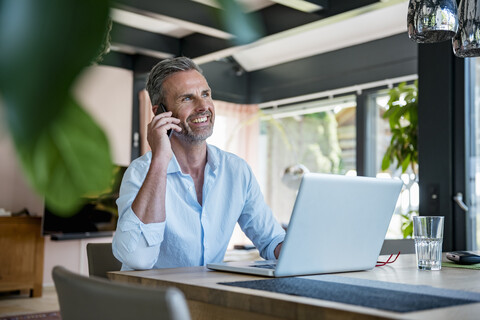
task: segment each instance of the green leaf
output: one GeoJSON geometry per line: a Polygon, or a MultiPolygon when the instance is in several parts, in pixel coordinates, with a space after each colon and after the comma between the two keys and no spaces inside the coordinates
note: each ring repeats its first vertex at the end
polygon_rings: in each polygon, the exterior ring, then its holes
{"type": "Polygon", "coordinates": [[[406,238],[413,235],[413,221],[408,222],[410,223],[405,224],[403,230],[402,229],[403,237],[406,238]]]}
{"type": "Polygon", "coordinates": [[[236,45],[244,45],[255,41],[262,37],[264,33],[264,28],[259,16],[254,13],[246,13],[245,11],[237,1],[233,0],[217,0],[217,2],[222,8],[220,16],[217,17],[222,25],[224,25],[228,32],[235,36],[233,40],[236,45]]]}
{"type": "Polygon", "coordinates": [[[397,106],[393,106],[393,105],[391,106],[387,109],[383,115],[383,118],[390,118],[392,114],[396,112],[397,106]]]}
{"type": "Polygon", "coordinates": [[[400,127],[400,123],[399,122],[400,116],[398,116],[400,109],[400,107],[396,106],[392,108],[392,111],[389,116],[389,123],[391,128],[398,128],[400,127]]]}
{"type": "Polygon", "coordinates": [[[404,116],[408,111],[409,110],[408,105],[406,105],[401,107],[400,107],[398,111],[395,115],[397,119],[395,119],[399,122],[402,116],[403,118],[404,116]]]}
{"type": "Polygon", "coordinates": [[[391,106],[393,102],[394,102],[398,101],[400,96],[400,92],[399,92],[398,88],[392,88],[389,92],[389,97],[388,105],[391,106]]]}
{"type": "Polygon", "coordinates": [[[402,167],[402,173],[406,173],[405,172],[407,169],[410,163],[411,156],[409,153],[403,160],[401,165],[402,167]]]}
{"type": "Polygon", "coordinates": [[[390,166],[390,156],[388,152],[386,154],[385,152],[384,158],[383,156],[381,168],[383,171],[387,170],[390,166]]]}
{"type": "Polygon", "coordinates": [[[108,142],[104,133],[93,120],[72,98],[59,116],[58,121],[51,123],[34,144],[22,145],[19,149],[20,158],[27,174],[37,190],[45,192],[46,202],[55,213],[62,215],[72,214],[82,202],[82,198],[93,193],[99,194],[108,188],[111,182],[113,169],[108,142]]]}
{"type": "Polygon", "coordinates": [[[410,121],[413,127],[416,129],[418,122],[418,104],[415,100],[415,102],[411,102],[411,107],[409,110],[410,116],[409,114],[410,121]]]}

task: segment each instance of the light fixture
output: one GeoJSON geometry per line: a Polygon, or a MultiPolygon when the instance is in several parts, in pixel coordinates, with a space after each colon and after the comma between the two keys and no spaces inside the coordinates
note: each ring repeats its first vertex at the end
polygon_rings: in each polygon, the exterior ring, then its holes
{"type": "Polygon", "coordinates": [[[459,28],[457,33],[453,39],[452,43],[454,54],[458,57],[471,57],[480,56],[480,8],[477,7],[478,0],[461,0],[459,7],[459,28]]]}
{"type": "Polygon", "coordinates": [[[434,43],[452,39],[456,33],[458,29],[457,5],[455,0],[410,0],[409,2],[407,20],[408,33],[409,37],[419,43],[434,43]]]}
{"type": "Polygon", "coordinates": [[[301,181],[304,174],[309,172],[309,171],[304,165],[300,164],[296,164],[286,168],[282,177],[282,181],[285,185],[291,189],[298,190],[300,186],[301,181]]]}

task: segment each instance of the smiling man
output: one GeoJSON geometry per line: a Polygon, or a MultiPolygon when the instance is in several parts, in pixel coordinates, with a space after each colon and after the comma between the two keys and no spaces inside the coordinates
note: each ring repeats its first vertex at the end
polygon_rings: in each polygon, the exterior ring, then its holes
{"type": "Polygon", "coordinates": [[[118,227],[113,240],[113,253],[122,264],[122,270],[164,268],[205,265],[209,263],[222,261],[235,226],[237,222],[258,249],[262,257],[268,260],[278,258],[285,232],[274,218],[262,195],[258,184],[251,169],[244,160],[233,154],[226,152],[206,143],[206,139],[212,135],[215,118],[215,111],[210,88],[199,67],[191,59],[180,57],[161,61],[151,71],[147,85],[155,116],[148,126],[147,138],[152,150],[131,163],[123,178],[117,203],[119,211],[118,227]]]}

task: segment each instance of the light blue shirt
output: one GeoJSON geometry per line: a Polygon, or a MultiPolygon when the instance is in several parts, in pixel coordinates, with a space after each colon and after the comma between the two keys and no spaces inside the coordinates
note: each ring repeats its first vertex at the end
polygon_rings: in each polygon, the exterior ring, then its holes
{"type": "Polygon", "coordinates": [[[190,175],[182,173],[175,155],[170,162],[167,170],[166,211],[166,218],[164,222],[146,224],[142,223],[132,210],[131,206],[148,172],[151,160],[151,151],[133,161],[124,174],[117,203],[119,214],[118,226],[113,239],[113,252],[116,258],[123,263],[122,270],[141,269],[150,269],[205,265],[209,263],[222,261],[235,226],[237,222],[248,237],[260,252],[261,257],[268,260],[275,259],[274,250],[278,244],[284,240],[285,232],[273,216],[272,212],[265,202],[258,184],[251,169],[244,160],[233,154],[221,150],[211,145],[207,145],[207,162],[205,170],[203,190],[203,206],[198,203],[194,183],[190,175]]]}

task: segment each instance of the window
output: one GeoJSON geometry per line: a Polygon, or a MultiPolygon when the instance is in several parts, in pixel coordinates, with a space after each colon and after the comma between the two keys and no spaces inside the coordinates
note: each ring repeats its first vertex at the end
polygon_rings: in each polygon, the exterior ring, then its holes
{"type": "MultiPolygon", "coordinates": [[[[381,170],[382,159],[390,143],[391,135],[388,119],[384,119],[383,115],[387,109],[388,92],[383,85],[382,89],[370,90],[366,94],[353,93],[341,96],[303,102],[293,105],[260,109],[256,116],[252,111],[245,120],[239,122],[240,127],[249,132],[255,131],[257,140],[251,135],[240,140],[257,146],[254,159],[246,159],[255,163],[254,172],[267,202],[279,222],[285,225],[289,222],[298,187],[298,181],[288,174],[288,169],[293,167],[315,172],[351,175],[357,175],[358,165],[366,166],[362,170],[366,175],[387,178],[401,179],[406,186],[400,196],[386,238],[395,239],[403,238],[402,225],[406,220],[401,216],[413,210],[418,212],[419,200],[419,188],[417,178],[410,168],[404,175],[394,164],[386,171],[381,170]],[[358,107],[360,99],[366,99],[361,104],[366,110],[363,127],[365,139],[358,138],[358,107]],[[357,154],[361,148],[366,157],[366,164],[357,164],[357,154]],[[258,118],[259,122],[251,121],[258,118]]],[[[217,115],[214,133],[209,142],[225,149],[225,143],[221,140],[232,139],[231,131],[238,131],[235,126],[226,125],[227,118],[217,111],[217,115]]],[[[230,247],[236,244],[249,242],[237,227],[234,233],[230,247]]],[[[226,151],[237,152],[226,147],[226,151]]]]}
{"type": "Polygon", "coordinates": [[[260,141],[261,166],[264,170],[259,180],[263,182],[263,188],[265,199],[280,222],[285,224],[289,222],[298,187],[298,181],[293,180],[286,172],[288,168],[295,166],[303,168],[311,172],[346,174],[350,172],[355,174],[356,164],[356,105],[355,96],[348,96],[339,98],[315,101],[276,109],[262,110],[260,141]]]}
{"type": "Polygon", "coordinates": [[[467,72],[471,80],[466,83],[471,83],[471,87],[466,89],[470,94],[467,105],[468,114],[467,121],[469,121],[469,126],[470,130],[466,133],[470,136],[468,139],[469,143],[467,159],[467,171],[469,174],[468,187],[470,194],[468,198],[470,198],[469,208],[467,222],[467,246],[472,250],[478,250],[480,247],[480,208],[478,204],[480,203],[480,58],[473,58],[466,64],[467,72]]]}
{"type": "Polygon", "coordinates": [[[403,233],[404,223],[408,224],[408,221],[403,216],[408,216],[417,213],[419,208],[419,191],[418,178],[410,167],[403,174],[401,169],[396,169],[396,163],[391,165],[385,172],[381,169],[383,157],[389,145],[392,136],[389,125],[388,119],[382,118],[388,107],[387,103],[389,99],[388,90],[379,90],[368,95],[367,99],[368,119],[369,126],[368,133],[372,136],[369,140],[374,141],[374,146],[368,148],[372,154],[369,158],[371,163],[365,164],[373,168],[375,177],[392,178],[397,178],[403,180],[404,186],[398,200],[386,237],[390,239],[399,239],[404,237],[403,233]]]}

